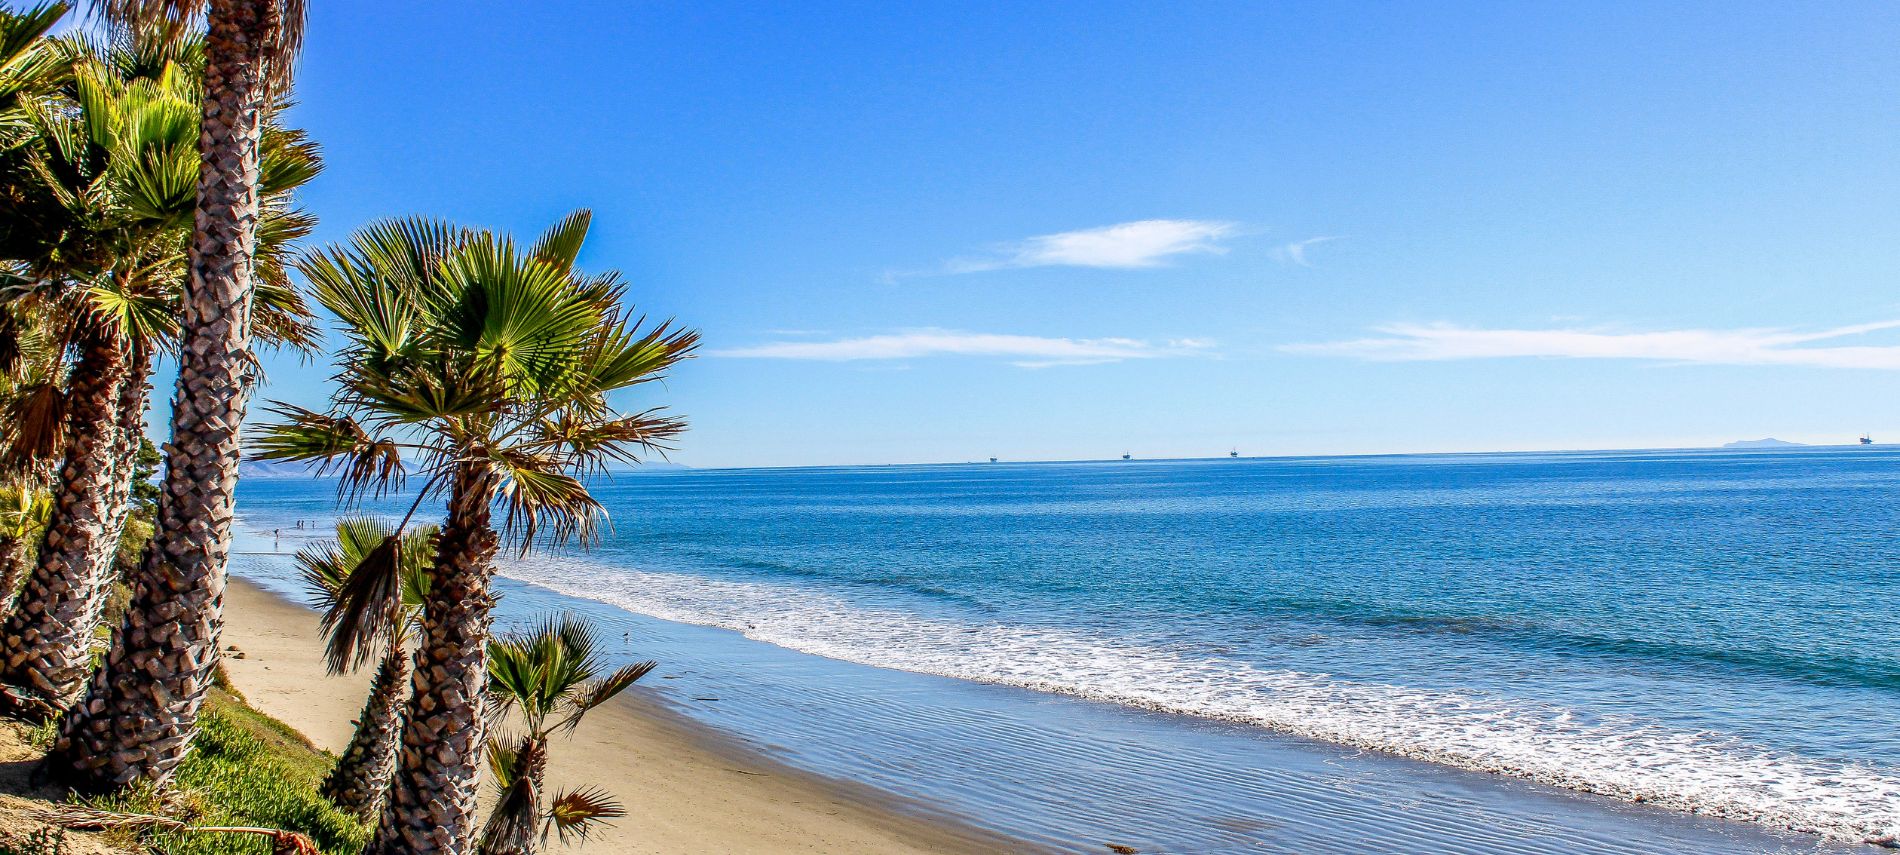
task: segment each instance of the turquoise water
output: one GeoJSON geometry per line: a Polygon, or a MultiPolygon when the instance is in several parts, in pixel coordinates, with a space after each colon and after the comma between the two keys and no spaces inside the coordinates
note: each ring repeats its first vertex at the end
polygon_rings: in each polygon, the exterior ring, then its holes
{"type": "MultiPolygon", "coordinates": [[[[690,712],[819,770],[852,775],[1047,846],[1127,838],[1159,851],[1523,851],[1563,844],[1565,851],[1801,851],[1900,833],[1900,525],[1900,454],[1876,448],[1751,452],[1577,453],[663,472],[621,477],[597,487],[615,527],[592,552],[515,561],[504,621],[553,608],[591,609],[682,670],[667,691],[690,712]]],[[[319,482],[246,480],[239,507],[254,531],[329,515],[331,493],[319,482]]],[[[281,580],[281,561],[257,556],[237,572],[281,580]]]]}

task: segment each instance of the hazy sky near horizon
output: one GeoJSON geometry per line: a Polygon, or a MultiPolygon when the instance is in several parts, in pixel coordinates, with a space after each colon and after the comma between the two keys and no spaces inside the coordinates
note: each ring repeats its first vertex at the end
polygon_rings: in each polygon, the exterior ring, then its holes
{"type": "MultiPolygon", "coordinates": [[[[1818,443],[1900,433],[1900,7],[1889,3],[1230,3],[785,4],[597,2],[422,4],[329,0],[313,3],[294,116],[323,145],[329,168],[304,197],[329,241],[379,217],[423,213],[530,236],[573,207],[596,212],[584,265],[623,271],[642,310],[704,331],[702,356],[623,405],[669,404],[694,424],[673,459],[695,466],[1185,456],[1698,445],[1769,435],[1818,443]]],[[[330,367],[270,356],[262,398],[320,404],[330,367]]]]}

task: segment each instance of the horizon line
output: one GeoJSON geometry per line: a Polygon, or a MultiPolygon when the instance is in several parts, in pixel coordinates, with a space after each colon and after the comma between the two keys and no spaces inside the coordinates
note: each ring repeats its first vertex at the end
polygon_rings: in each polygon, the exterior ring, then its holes
{"type": "MultiPolygon", "coordinates": [[[[1013,460],[1001,458],[994,460],[934,461],[870,463],[790,464],[738,466],[698,466],[679,464],[654,472],[783,470],[788,469],[830,469],[894,467],[1037,465],[1147,463],[1243,460],[1296,460],[1398,457],[1452,457],[1518,455],[1586,454],[1708,451],[1749,452],[1809,450],[1892,448],[1900,445],[1893,443],[1861,444],[1857,443],[1823,444],[1789,442],[1785,445],[1758,447],[1696,446],[1666,446],[1460,451],[1375,452],[1303,454],[1273,454],[1201,457],[1062,458],[1013,460]]],[[[640,467],[614,470],[619,473],[636,472],[640,467]]]]}

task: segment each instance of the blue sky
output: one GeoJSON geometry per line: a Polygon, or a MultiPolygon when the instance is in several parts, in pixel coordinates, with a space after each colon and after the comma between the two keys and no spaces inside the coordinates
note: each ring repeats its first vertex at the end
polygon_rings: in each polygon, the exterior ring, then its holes
{"type": "MultiPolygon", "coordinates": [[[[1900,8],[1888,3],[1437,3],[935,4],[515,3],[425,4],[314,2],[295,116],[323,144],[330,167],[305,197],[330,241],[377,217],[423,213],[530,235],[573,207],[597,213],[585,265],[622,270],[643,310],[703,329],[705,354],[625,406],[670,405],[694,423],[674,459],[698,466],[1182,456],[1677,446],[1759,437],[1846,442],[1865,430],[1900,441],[1900,329],[1900,220],[1900,8]]],[[[264,397],[318,404],[328,367],[272,357],[264,397]]]]}

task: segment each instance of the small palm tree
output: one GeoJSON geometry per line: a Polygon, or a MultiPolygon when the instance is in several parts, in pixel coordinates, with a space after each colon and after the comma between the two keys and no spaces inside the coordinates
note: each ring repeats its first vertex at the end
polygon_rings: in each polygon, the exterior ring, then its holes
{"type": "Polygon", "coordinates": [[[581,211],[560,222],[529,249],[507,238],[424,220],[393,221],[364,229],[348,245],[309,255],[299,266],[321,304],[340,320],[339,387],[328,413],[279,405],[283,422],[265,427],[254,452],[263,459],[314,461],[341,471],[344,497],[397,486],[408,476],[423,479],[415,502],[446,496],[447,513],[436,547],[398,766],[369,854],[458,851],[474,839],[485,729],[481,706],[486,683],[493,559],[505,535],[526,551],[538,540],[588,540],[602,512],[581,477],[663,446],[685,423],[652,410],[623,416],[607,403],[608,393],[658,379],[696,346],[697,334],[664,324],[647,330],[622,302],[624,288],[615,274],[585,275],[573,267],[591,218],[581,211]],[[490,513],[498,504],[506,516],[498,525],[490,513]]]}
{"type": "Polygon", "coordinates": [[[419,626],[428,588],[435,526],[420,526],[391,541],[396,528],[372,517],[349,517],[336,523],[336,541],[304,548],[294,557],[308,590],[317,596],[325,614],[321,623],[326,636],[326,663],[332,673],[343,673],[361,666],[369,656],[380,650],[380,660],[368,696],[349,745],[320,787],[323,794],[345,811],[367,820],[375,817],[394,771],[402,720],[401,714],[411,675],[411,661],[405,646],[419,626]]]}
{"type": "Polygon", "coordinates": [[[584,837],[594,823],[625,813],[618,804],[596,789],[556,795],[551,809],[544,809],[539,795],[545,788],[548,742],[553,733],[575,729],[585,714],[628,688],[656,667],[654,661],[640,662],[609,671],[591,624],[574,616],[548,621],[530,632],[492,641],[489,650],[488,689],[490,715],[498,719],[515,713],[523,726],[512,747],[499,739],[490,743],[490,764],[501,786],[501,794],[482,832],[481,855],[533,855],[537,834],[544,840],[550,830],[558,832],[564,840],[573,835],[584,837]]]}

